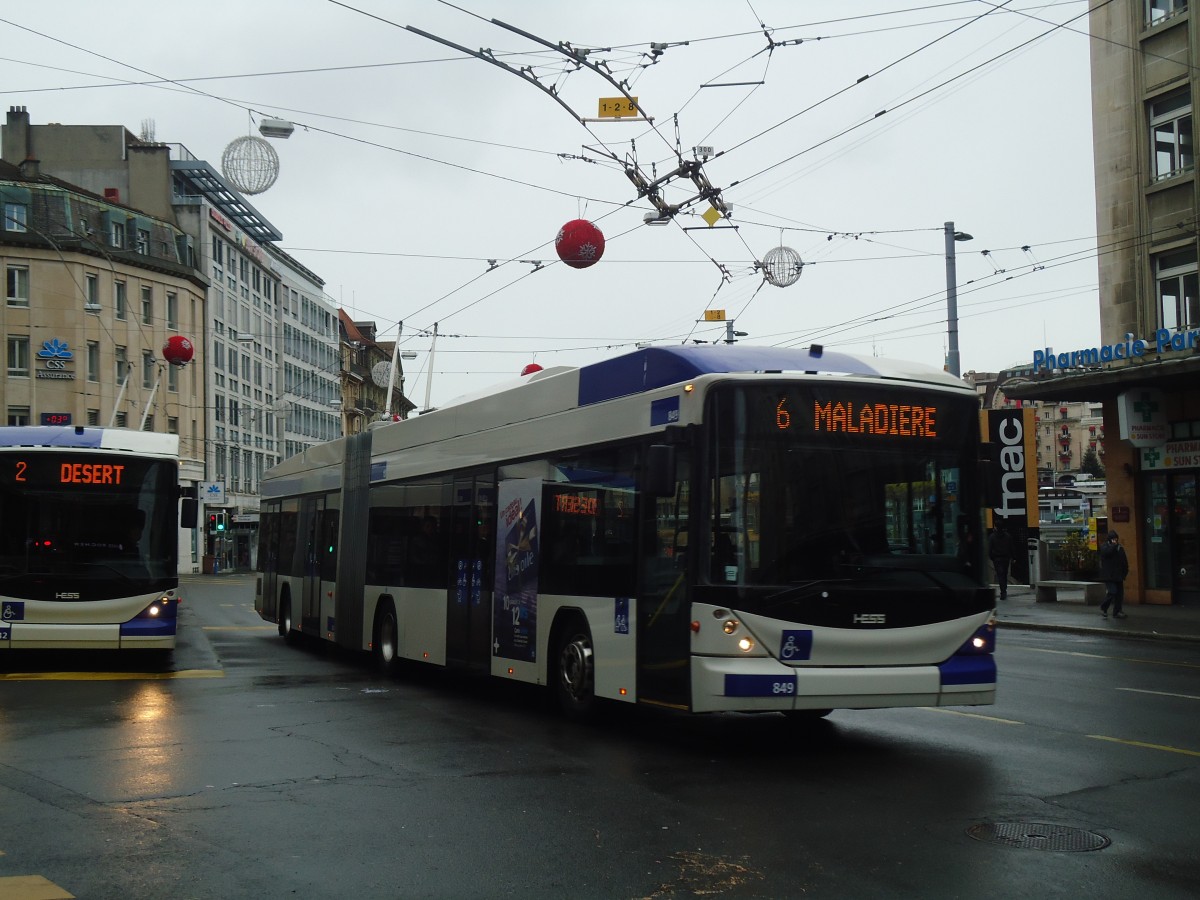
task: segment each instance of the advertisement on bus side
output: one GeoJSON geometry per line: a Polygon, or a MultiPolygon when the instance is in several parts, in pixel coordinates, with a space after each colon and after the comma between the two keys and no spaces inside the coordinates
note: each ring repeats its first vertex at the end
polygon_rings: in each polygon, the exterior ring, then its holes
{"type": "Polygon", "coordinates": [[[493,596],[494,642],[494,656],[533,663],[536,658],[538,563],[539,549],[538,523],[542,484],[540,479],[516,479],[501,482],[498,489],[499,526],[497,530],[495,591],[493,596]]]}

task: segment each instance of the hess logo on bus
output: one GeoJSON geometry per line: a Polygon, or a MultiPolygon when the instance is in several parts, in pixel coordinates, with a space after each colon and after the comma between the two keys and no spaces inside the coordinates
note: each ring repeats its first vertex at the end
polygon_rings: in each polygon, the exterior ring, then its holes
{"type": "Polygon", "coordinates": [[[881,625],[886,623],[886,614],[880,613],[858,613],[852,617],[853,624],[872,624],[881,625]]]}

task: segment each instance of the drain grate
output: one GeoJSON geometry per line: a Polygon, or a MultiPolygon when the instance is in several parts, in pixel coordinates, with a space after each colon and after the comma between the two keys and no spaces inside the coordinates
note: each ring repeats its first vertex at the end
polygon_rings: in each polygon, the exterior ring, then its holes
{"type": "Polygon", "coordinates": [[[1023,849],[1076,852],[1098,850],[1108,846],[1112,842],[1109,838],[1099,833],[1073,827],[1040,823],[980,823],[967,829],[968,836],[979,841],[992,842],[1023,849]]]}

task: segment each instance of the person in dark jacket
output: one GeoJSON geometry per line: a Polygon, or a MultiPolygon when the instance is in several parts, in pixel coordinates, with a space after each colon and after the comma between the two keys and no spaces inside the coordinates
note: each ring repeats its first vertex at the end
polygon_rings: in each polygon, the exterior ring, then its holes
{"type": "Polygon", "coordinates": [[[1010,533],[1002,521],[993,531],[989,544],[989,556],[995,569],[999,591],[999,600],[1007,600],[1008,579],[1013,553],[1013,541],[1010,533]]]}
{"type": "Polygon", "coordinates": [[[1117,532],[1109,530],[1106,542],[1098,548],[1099,566],[1099,579],[1106,584],[1106,597],[1100,607],[1101,615],[1107,619],[1109,607],[1113,607],[1113,618],[1126,618],[1123,608],[1123,583],[1128,574],[1129,569],[1128,560],[1124,549],[1120,544],[1117,532]]]}

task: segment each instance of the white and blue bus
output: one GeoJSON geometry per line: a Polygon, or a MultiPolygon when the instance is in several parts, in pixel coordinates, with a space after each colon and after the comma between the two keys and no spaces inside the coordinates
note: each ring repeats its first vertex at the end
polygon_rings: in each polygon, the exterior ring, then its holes
{"type": "Polygon", "coordinates": [[[263,477],[256,610],[289,640],[303,634],[372,653],[389,670],[398,659],[471,668],[499,678],[547,685],[568,713],[586,715],[599,698],[693,711],[779,711],[811,716],[842,708],[991,704],[995,693],[993,593],[983,580],[979,401],[965,383],[934,369],[820,351],[720,345],[645,349],[581,368],[548,368],[492,393],[309,449],[275,467],[263,477]]]}
{"type": "Polygon", "coordinates": [[[71,426],[0,427],[0,650],[37,649],[173,649],[176,641],[179,527],[195,527],[196,499],[180,501],[178,436],[108,428],[71,426]]]}

